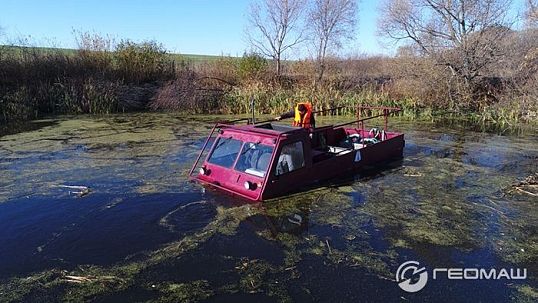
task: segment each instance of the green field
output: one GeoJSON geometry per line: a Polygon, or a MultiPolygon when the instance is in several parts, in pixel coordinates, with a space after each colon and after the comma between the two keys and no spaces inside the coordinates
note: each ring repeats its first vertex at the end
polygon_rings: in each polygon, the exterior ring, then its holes
{"type": "MultiPolygon", "coordinates": [[[[66,55],[73,55],[79,50],[75,49],[63,48],[39,47],[13,46],[8,45],[0,45],[0,55],[8,53],[13,54],[17,54],[22,55],[26,51],[27,53],[46,54],[55,54],[60,53],[66,55]]],[[[231,56],[219,55],[210,55],[188,54],[184,54],[170,53],[175,62],[183,60],[193,63],[198,63],[209,62],[217,60],[224,57],[229,57],[231,56]]]]}
{"type": "Polygon", "coordinates": [[[226,57],[231,57],[222,55],[221,56],[211,55],[207,55],[187,54],[172,54],[170,55],[175,56],[179,58],[193,62],[205,62],[218,60],[219,58],[226,57]]]}

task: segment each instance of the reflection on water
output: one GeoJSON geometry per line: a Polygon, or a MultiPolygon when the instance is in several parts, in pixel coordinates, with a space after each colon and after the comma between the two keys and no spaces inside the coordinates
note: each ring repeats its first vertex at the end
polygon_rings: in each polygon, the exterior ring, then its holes
{"type": "MultiPolygon", "coordinates": [[[[403,301],[536,301],[538,297],[538,230],[537,188],[532,185],[515,190],[513,185],[538,172],[538,135],[529,131],[512,134],[476,132],[461,123],[448,127],[433,123],[392,121],[392,127],[407,134],[404,159],[369,168],[355,176],[333,181],[317,188],[260,204],[250,204],[187,182],[186,175],[216,117],[186,117],[170,114],[133,114],[98,118],[76,117],[41,121],[39,125],[0,138],[0,302],[67,301],[117,302],[122,301],[279,302],[283,301],[318,302],[403,301]],[[403,292],[394,280],[397,267],[407,260],[415,260],[427,267],[476,267],[480,268],[523,267],[528,268],[529,278],[524,281],[449,281],[445,279],[430,282],[422,291],[412,294],[403,292]],[[89,186],[90,194],[80,198],[67,186],[89,186]]],[[[338,120],[320,117],[318,123],[332,123],[338,120]]]]}

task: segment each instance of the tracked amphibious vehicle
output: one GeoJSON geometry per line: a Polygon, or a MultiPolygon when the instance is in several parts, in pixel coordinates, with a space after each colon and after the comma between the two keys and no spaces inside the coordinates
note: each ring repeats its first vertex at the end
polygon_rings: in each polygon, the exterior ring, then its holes
{"type": "Polygon", "coordinates": [[[254,201],[261,201],[281,196],[312,184],[358,172],[365,166],[371,166],[390,159],[402,157],[405,143],[403,134],[386,130],[388,117],[401,109],[390,107],[371,107],[359,106],[357,110],[357,119],[350,122],[311,129],[287,126],[270,121],[252,123],[252,119],[242,119],[216,123],[208,137],[189,173],[190,179],[213,188],[254,201]],[[365,129],[364,121],[384,116],[384,128],[365,129]],[[380,111],[377,115],[361,118],[360,113],[365,111],[371,112],[380,111]],[[238,123],[247,121],[246,125],[238,123]]]}

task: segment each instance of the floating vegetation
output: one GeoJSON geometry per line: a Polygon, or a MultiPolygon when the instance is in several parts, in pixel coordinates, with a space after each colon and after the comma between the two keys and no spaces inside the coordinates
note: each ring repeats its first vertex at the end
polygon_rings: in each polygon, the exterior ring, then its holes
{"type": "MultiPolygon", "coordinates": [[[[418,123],[396,120],[395,126],[406,133],[405,159],[366,170],[352,179],[342,180],[261,204],[249,204],[187,183],[187,172],[205,139],[210,123],[223,117],[198,117],[194,120],[180,115],[155,113],[88,118],[83,116],[44,120],[43,127],[0,137],[0,203],[0,239],[5,245],[0,254],[0,303],[42,300],[53,302],[109,301],[196,302],[218,297],[236,301],[276,300],[283,302],[317,300],[320,293],[343,301],[345,294],[332,294],[345,284],[366,275],[370,286],[392,293],[395,269],[405,260],[427,261],[432,266],[446,262],[435,258],[449,255],[455,263],[470,262],[479,266],[509,265],[528,268],[530,273],[538,271],[538,214],[535,193],[538,144],[535,135],[502,136],[418,123]],[[120,246],[134,246],[132,250],[109,262],[100,261],[120,246]],[[25,260],[36,260],[26,270],[9,268],[9,263],[24,264],[25,260]],[[137,242],[161,239],[145,246],[137,242]],[[12,239],[25,239],[19,248],[12,239]],[[109,243],[101,251],[96,243],[109,243]],[[83,199],[69,192],[85,193],[83,199]]],[[[524,284],[498,286],[483,300],[512,299],[523,302],[536,301],[536,277],[530,276],[524,284]]],[[[474,294],[454,293],[449,299],[479,299],[474,294]]],[[[320,116],[320,123],[337,122],[334,118],[320,116]]],[[[354,292],[358,289],[343,289],[342,292],[354,292]]]]}
{"type": "Polygon", "coordinates": [[[141,193],[154,193],[173,190],[178,191],[181,174],[190,164],[190,159],[197,153],[209,126],[204,123],[192,122],[190,119],[160,114],[133,114],[129,118],[114,116],[107,118],[91,118],[80,117],[75,120],[66,119],[54,120],[56,124],[32,131],[1,137],[0,164],[2,175],[0,182],[0,202],[16,197],[57,194],[56,186],[66,184],[83,184],[91,187],[97,192],[131,191],[141,193]],[[129,181],[132,185],[119,187],[113,186],[119,178],[129,181]],[[33,186],[27,186],[30,179],[33,186]]]}
{"type": "MultiPolygon", "coordinates": [[[[188,283],[183,283],[179,284],[175,283],[165,284],[160,286],[161,294],[155,302],[169,303],[180,302],[195,302],[206,299],[212,296],[214,293],[211,287],[207,281],[203,280],[198,280],[188,283]]],[[[153,288],[156,285],[152,285],[153,288]]]]}
{"type": "Polygon", "coordinates": [[[535,288],[528,285],[522,285],[517,287],[517,292],[515,295],[513,299],[517,302],[523,303],[524,302],[536,302],[538,299],[538,289],[535,288]]]}

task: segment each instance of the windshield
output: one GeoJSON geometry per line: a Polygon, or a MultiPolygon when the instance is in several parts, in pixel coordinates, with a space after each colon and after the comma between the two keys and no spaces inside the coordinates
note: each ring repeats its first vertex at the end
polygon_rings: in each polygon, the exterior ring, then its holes
{"type": "Polygon", "coordinates": [[[244,172],[253,175],[260,177],[264,177],[266,173],[270,163],[273,151],[273,147],[264,145],[257,143],[248,142],[244,144],[235,168],[235,170],[244,172]]]}
{"type": "Polygon", "coordinates": [[[241,148],[242,141],[231,138],[224,138],[220,137],[217,141],[213,150],[207,162],[227,168],[231,168],[234,163],[241,148]]]}

